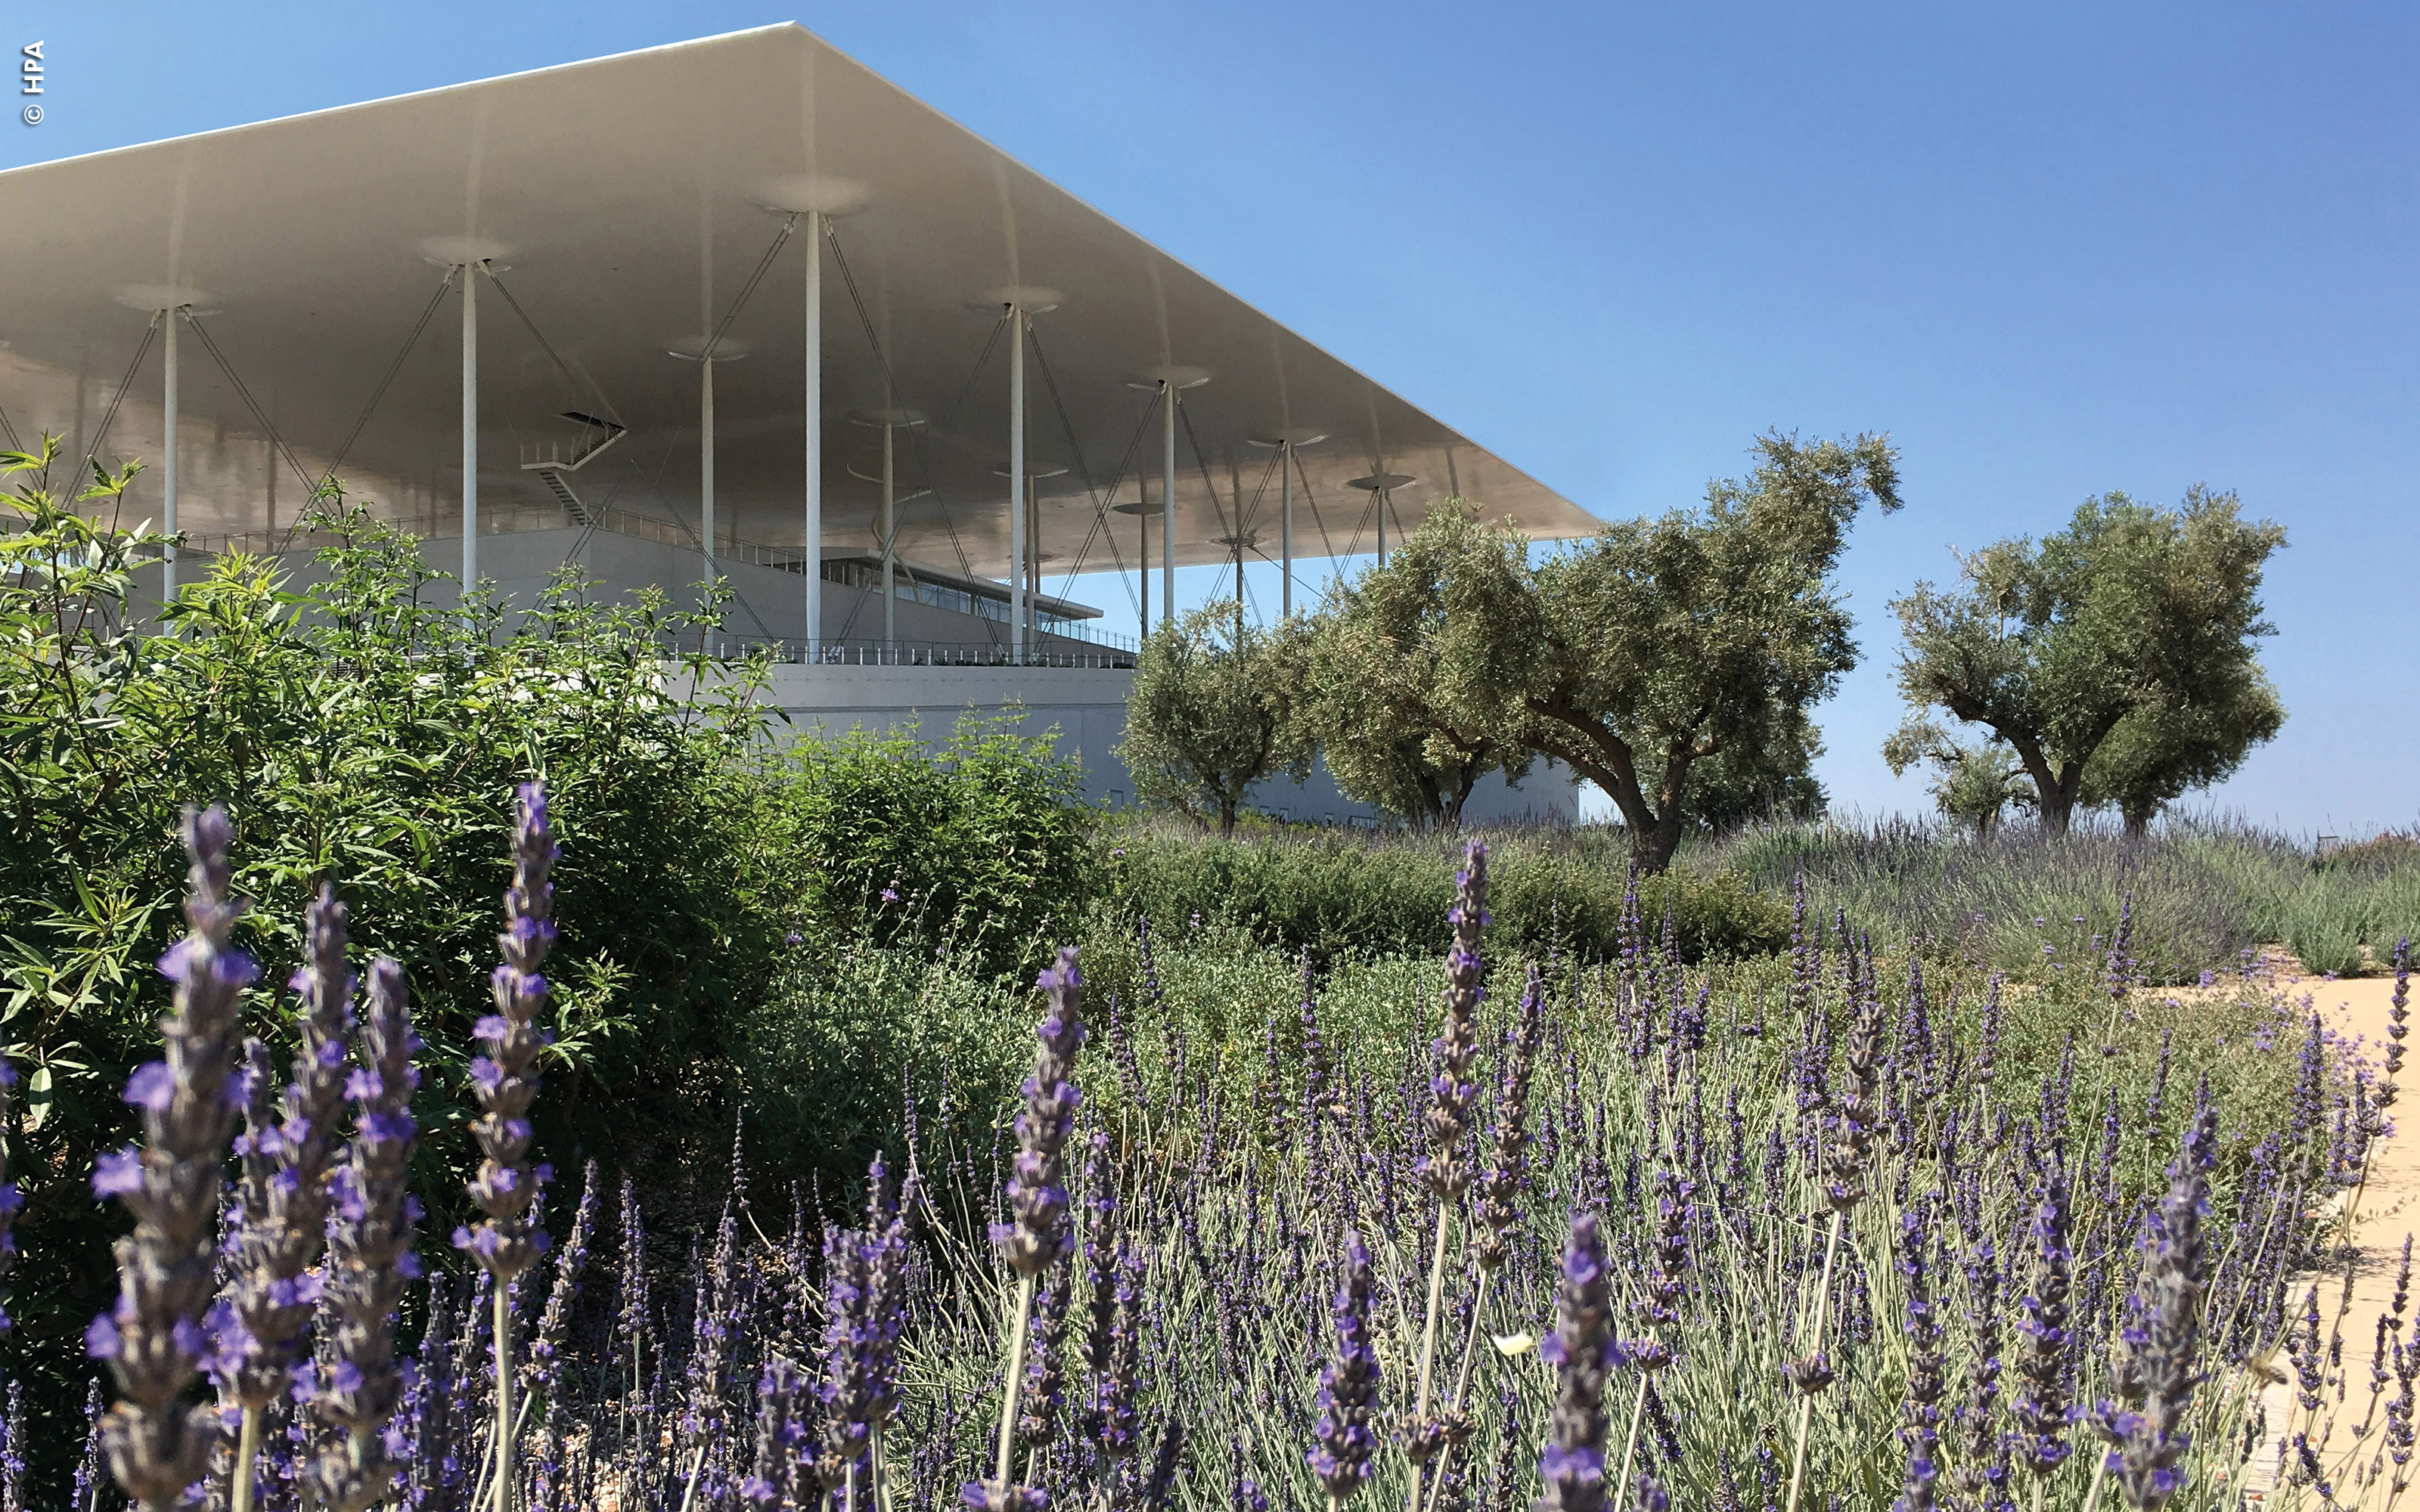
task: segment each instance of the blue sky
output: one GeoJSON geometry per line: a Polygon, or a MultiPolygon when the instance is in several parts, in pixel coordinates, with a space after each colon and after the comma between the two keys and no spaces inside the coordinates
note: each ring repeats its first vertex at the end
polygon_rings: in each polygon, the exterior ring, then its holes
{"type": "Polygon", "coordinates": [[[1606,517],[1692,503],[1709,476],[1738,471],[1755,432],[1887,430],[1903,450],[1906,511],[1861,522],[1844,570],[1866,658],[1821,717],[1830,749],[1819,768],[1837,802],[1870,812],[1925,806],[1919,784],[1892,780],[1876,749],[1899,717],[1886,600],[1919,577],[1953,577],[1949,548],[2055,527],[2086,495],[2113,488],[2172,502],[2193,482],[2231,488],[2291,537],[2270,575],[2268,662],[2290,710],[2285,733],[2208,801],[2298,831],[2349,834],[2420,817],[2420,741],[2406,725],[2420,625],[2410,572],[2420,451],[2420,10],[2388,6],[1884,7],[1338,4],[686,3],[172,4],[0,0],[0,41],[48,43],[47,119],[0,130],[0,164],[12,165],[777,21],[799,21],[1222,284],[1606,517]]]}

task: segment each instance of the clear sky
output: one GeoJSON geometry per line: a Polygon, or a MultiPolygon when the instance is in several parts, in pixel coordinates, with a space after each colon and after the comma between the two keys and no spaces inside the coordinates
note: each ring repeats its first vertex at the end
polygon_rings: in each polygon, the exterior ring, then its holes
{"type": "Polygon", "coordinates": [[[1886,430],[1902,449],[1906,511],[1860,522],[1845,568],[1866,660],[1822,714],[1834,801],[1869,812],[1925,806],[1917,781],[1893,782],[1876,749],[1899,717],[1887,599],[1919,577],[1954,577],[1950,549],[2055,528],[2087,494],[2112,489],[2172,502],[2195,481],[2234,490],[2291,538],[2270,576],[2268,664],[2290,710],[2285,733],[2211,801],[2303,832],[2349,834],[2420,819],[2413,492],[2420,467],[2415,170],[2420,159],[2420,12],[2408,6],[1633,6],[1343,0],[1325,4],[709,0],[423,0],[418,4],[0,0],[0,43],[47,43],[46,119],[0,122],[0,165],[14,165],[764,23],[795,19],[1157,244],[1606,517],[1692,503],[1709,476],[1739,471],[1756,432],[1886,430]]]}

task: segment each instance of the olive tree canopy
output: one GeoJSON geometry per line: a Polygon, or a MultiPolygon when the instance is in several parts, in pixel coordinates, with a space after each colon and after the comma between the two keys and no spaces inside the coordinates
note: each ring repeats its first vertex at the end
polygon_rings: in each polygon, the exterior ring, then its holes
{"type": "Polygon", "coordinates": [[[1307,773],[1311,754],[1306,723],[1299,716],[1302,656],[1298,625],[1271,631],[1238,624],[1233,600],[1206,604],[1144,641],[1129,700],[1126,733],[1117,751],[1134,778],[1138,796],[1218,825],[1221,836],[1232,835],[1249,788],[1281,772],[1298,779],[1307,773]]]}
{"type": "Polygon", "coordinates": [[[1757,466],[1746,479],[1711,483],[1702,508],[1612,525],[1585,545],[1532,564],[1528,541],[1514,532],[1441,512],[1422,531],[1441,570],[1442,617],[1437,638],[1438,701],[1451,712],[1566,764],[1606,791],[1621,813],[1642,869],[1661,871],[1694,816],[1699,769],[1718,764],[1726,793],[1773,794],[1776,805],[1804,803],[1814,732],[1807,714],[1856,660],[1848,613],[1831,579],[1854,515],[1869,500],[1887,513],[1900,507],[1895,452],[1880,435],[1810,443],[1772,433],[1756,441],[1757,466]]]}
{"type": "Polygon", "coordinates": [[[2266,562],[2286,541],[2280,526],[2242,520],[2237,497],[2195,486],[2175,510],[2139,503],[2119,492],[2086,501],[2064,530],[2042,538],[2005,540],[1961,559],[1964,586],[1944,591],[1923,582],[1893,604],[1906,640],[1898,673],[1902,694],[1916,713],[1937,706],[1961,721],[1986,726],[2013,751],[2029,780],[2045,832],[2064,834],[2078,804],[2115,803],[2138,833],[2161,806],[2192,787],[2224,778],[2281,726],[2285,712],[2257,661],[2255,642],[2274,630],[2263,618],[2258,593],[2266,562]]]}
{"type": "Polygon", "coordinates": [[[1458,825],[1463,808],[1481,778],[1501,769],[1516,780],[1529,770],[1534,754],[1468,708],[1451,706],[1439,694],[1445,582],[1461,533],[1429,530],[1417,533],[1380,565],[1338,587],[1308,628],[1304,712],[1331,775],[1344,795],[1421,825],[1458,825]]]}

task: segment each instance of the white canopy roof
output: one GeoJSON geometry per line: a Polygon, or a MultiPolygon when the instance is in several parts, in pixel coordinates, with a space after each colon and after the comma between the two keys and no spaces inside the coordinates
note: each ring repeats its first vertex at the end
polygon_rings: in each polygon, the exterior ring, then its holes
{"type": "MultiPolygon", "coordinates": [[[[1305,558],[1370,548],[1371,497],[1353,481],[1397,475],[1390,537],[1435,499],[1459,493],[1547,538],[1587,533],[1597,522],[1567,500],[1254,310],[794,25],[783,25],[0,173],[0,409],[21,440],[50,429],[88,449],[159,305],[191,301],[207,341],[182,336],[182,526],[192,533],[248,532],[290,525],[302,486],[296,469],[276,470],[255,404],[313,477],[336,460],[352,493],[435,535],[459,533],[458,315],[438,261],[489,255],[526,321],[481,284],[482,513],[540,515],[551,499],[516,454],[579,440],[566,410],[610,416],[629,433],[577,480],[590,503],[694,522],[699,485],[697,364],[669,355],[721,325],[795,209],[835,211],[825,263],[825,539],[828,555],[862,554],[871,544],[880,433],[851,417],[903,407],[930,417],[898,440],[901,512],[901,552],[995,578],[1005,574],[1007,413],[1003,300],[1034,305],[1028,458],[1039,480],[1046,577],[1136,563],[1136,519],[1101,510],[1147,486],[1158,562],[1159,439],[1147,383],[1172,371],[1184,390],[1177,554],[1186,564],[1228,560],[1241,493],[1247,538],[1274,556],[1278,489],[1258,438],[1326,436],[1301,451],[1295,550],[1305,558]]],[[[802,540],[803,234],[791,237],[730,322],[717,370],[716,502],[722,533],[779,547],[802,540]]],[[[160,454],[160,345],[153,341],[105,438],[102,459],[160,454]]],[[[136,511],[156,514],[156,474],[134,496],[136,511]]]]}

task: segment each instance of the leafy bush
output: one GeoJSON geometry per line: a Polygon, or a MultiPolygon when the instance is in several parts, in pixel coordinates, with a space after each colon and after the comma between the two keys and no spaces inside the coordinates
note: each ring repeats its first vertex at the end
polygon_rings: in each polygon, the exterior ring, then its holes
{"type": "MultiPolygon", "coordinates": [[[[813,946],[903,921],[962,941],[981,977],[1023,958],[1058,913],[1082,905],[1091,853],[1070,771],[1041,742],[970,724],[931,763],[894,741],[768,748],[752,668],[666,661],[662,648],[714,618],[670,610],[658,595],[604,607],[568,572],[515,619],[428,573],[414,542],[360,516],[334,511],[325,584],[296,592],[264,561],[223,558],[152,627],[128,614],[132,565],[157,539],[100,529],[53,499],[39,456],[20,459],[19,530],[0,539],[0,908],[7,963],[0,1049],[25,1079],[8,1153],[44,1242],[16,1273],[18,1338],[47,1370],[74,1356],[70,1340],[100,1307],[113,1219],[90,1200],[94,1158],[123,1136],[125,1075],[150,1054],[168,988],[151,966],[179,928],[178,817],[186,804],[225,803],[237,826],[236,892],[253,902],[237,939],[265,968],[245,1020],[282,1057],[292,1050],[290,1005],[277,987],[299,962],[304,905],[324,883],[350,906],[357,951],[391,953],[405,964],[427,1054],[422,1124],[438,1136],[466,1119],[470,1029],[487,1007],[515,783],[546,781],[562,848],[553,1045],[537,1115],[543,1142],[666,1180],[703,1145],[727,1140],[735,1105],[767,1091],[755,1046],[813,946]],[[867,905],[894,877],[907,903],[887,914],[867,905]]],[[[446,1223],[460,1141],[432,1137],[420,1186],[446,1223]]],[[[853,1128],[829,1099],[799,1148],[853,1128]]]]}
{"type": "Polygon", "coordinates": [[[128,574],[143,539],[98,530],[53,502],[37,455],[16,465],[34,478],[16,500],[23,529],[0,537],[0,778],[9,795],[0,853],[0,916],[7,918],[6,1056],[24,1075],[23,1116],[8,1152],[26,1189],[25,1223],[53,1236],[20,1271],[18,1317],[26,1339],[66,1346],[101,1304],[99,1249],[112,1227],[86,1185],[97,1152],[122,1138],[126,1072],[152,1053],[167,986],[151,965],[180,927],[178,816],[186,804],[224,802],[238,827],[236,891],[253,902],[237,938],[265,967],[245,1016],[280,1055],[291,1052],[290,1014],[279,985],[299,962],[304,904],[324,883],[351,906],[357,948],[405,963],[430,1071],[421,1118],[433,1130],[460,1123],[471,1026],[486,1008],[515,782],[540,778],[551,788],[565,856],[557,1027],[544,1131],[554,1143],[613,1153],[640,1108],[657,1119],[692,1066],[721,1057],[729,1009],[754,995],[780,937],[755,907],[747,783],[727,779],[757,740],[744,680],[714,698],[672,697],[655,645],[687,620],[656,602],[598,609],[566,575],[532,615],[508,627],[491,605],[447,608],[411,542],[350,517],[327,585],[297,594],[259,560],[222,559],[170,609],[163,632],[129,623],[128,574]]]}
{"type": "MultiPolygon", "coordinates": [[[[1174,837],[1138,825],[1114,838],[1109,859],[1108,891],[1120,906],[1168,930],[1199,918],[1235,921],[1256,939],[1312,952],[1324,962],[1350,952],[1433,954],[1444,949],[1456,840],[1441,837],[1363,838],[1328,832],[1232,842],[1174,837]]],[[[1558,938],[1587,958],[1621,949],[1626,872],[1622,864],[1545,836],[1514,831],[1497,837],[1492,911],[1498,938],[1542,953],[1558,938]]],[[[1777,897],[1755,891],[1737,876],[1689,872],[1639,879],[1637,903],[1648,932],[1659,932],[1668,912],[1680,954],[1687,961],[1776,950],[1787,945],[1788,913],[1777,897]]]]}
{"type": "Polygon", "coordinates": [[[1073,760],[1056,755],[1049,736],[1020,736],[1008,720],[960,719],[949,743],[926,758],[911,735],[872,736],[855,731],[831,743],[801,742],[774,771],[772,843],[792,859],[803,915],[848,938],[949,940],[975,954],[986,970],[1002,971],[1036,962],[1063,920],[1078,917],[1094,884],[1090,813],[1080,805],[1080,773],[1073,760]]]}

